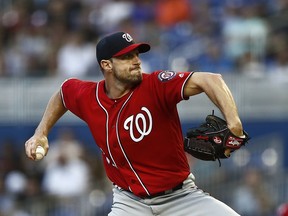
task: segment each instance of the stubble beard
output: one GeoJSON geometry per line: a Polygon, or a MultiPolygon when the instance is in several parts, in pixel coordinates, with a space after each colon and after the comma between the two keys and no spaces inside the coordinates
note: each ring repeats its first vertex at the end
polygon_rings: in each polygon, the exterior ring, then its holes
{"type": "Polygon", "coordinates": [[[116,79],[117,80],[124,84],[127,84],[131,86],[132,87],[134,87],[138,85],[142,82],[142,73],[140,68],[139,71],[136,72],[132,71],[134,72],[129,71],[128,73],[122,74],[115,71],[114,70],[114,75],[116,79]]]}

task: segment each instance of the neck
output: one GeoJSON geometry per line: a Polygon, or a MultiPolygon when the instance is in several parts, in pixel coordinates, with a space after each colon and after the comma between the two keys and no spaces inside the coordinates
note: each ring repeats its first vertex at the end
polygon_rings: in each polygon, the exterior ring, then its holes
{"type": "Polygon", "coordinates": [[[107,96],[111,99],[118,99],[122,97],[128,93],[133,88],[130,86],[121,84],[121,85],[113,83],[112,84],[105,80],[105,89],[107,96]]]}

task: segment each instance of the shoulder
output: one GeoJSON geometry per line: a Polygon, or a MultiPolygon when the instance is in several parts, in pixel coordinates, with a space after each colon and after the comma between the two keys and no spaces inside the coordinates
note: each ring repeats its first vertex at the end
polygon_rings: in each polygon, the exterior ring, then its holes
{"type": "Polygon", "coordinates": [[[156,79],[161,82],[166,82],[174,79],[175,78],[183,78],[189,76],[193,74],[193,72],[177,72],[170,70],[158,70],[149,74],[143,73],[143,77],[145,78],[156,79]]]}
{"type": "Polygon", "coordinates": [[[62,83],[61,88],[64,88],[68,86],[73,87],[73,86],[76,87],[87,88],[91,88],[92,86],[92,88],[96,86],[97,82],[81,80],[76,78],[70,78],[68,79],[67,79],[62,83]]]}
{"type": "Polygon", "coordinates": [[[61,86],[61,90],[63,94],[67,94],[76,96],[77,95],[84,95],[89,94],[95,92],[96,87],[98,82],[88,81],[82,80],[75,78],[71,78],[64,81],[61,86]]]}
{"type": "Polygon", "coordinates": [[[223,80],[223,79],[222,75],[218,73],[204,72],[195,72],[192,79],[191,78],[189,84],[200,85],[204,85],[208,82],[217,82],[219,80],[223,80]]]}

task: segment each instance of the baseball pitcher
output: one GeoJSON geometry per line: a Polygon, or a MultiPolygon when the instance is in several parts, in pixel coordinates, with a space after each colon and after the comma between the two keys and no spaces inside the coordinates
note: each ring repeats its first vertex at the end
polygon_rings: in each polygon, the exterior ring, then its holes
{"type": "Polygon", "coordinates": [[[101,39],[96,46],[97,60],[103,73],[104,79],[98,82],[81,80],[74,78],[64,81],[60,89],[51,97],[43,116],[34,134],[25,144],[26,154],[30,159],[35,160],[37,145],[43,146],[46,155],[49,149],[48,138],[48,133],[61,116],[68,110],[87,123],[96,143],[101,150],[104,164],[107,175],[113,184],[113,204],[109,216],[150,216],[154,215],[171,216],[209,216],[237,216],[238,214],[228,206],[204,192],[195,185],[195,179],[190,170],[184,150],[195,156],[207,158],[206,153],[210,156],[210,160],[226,157],[231,153],[245,144],[248,134],[244,133],[234,100],[229,89],[219,74],[199,72],[177,72],[166,70],[160,70],[148,74],[142,72],[139,54],[150,51],[150,45],[146,43],[135,43],[133,39],[127,32],[116,32],[101,39]],[[211,126],[211,122],[206,125],[207,131],[200,127],[187,133],[184,140],[177,109],[178,103],[202,92],[206,94],[222,113],[224,118],[225,133],[222,128],[211,126]],[[219,146],[221,142],[221,148],[215,147],[215,143],[219,146]],[[201,149],[201,146],[213,146],[201,149]]]}

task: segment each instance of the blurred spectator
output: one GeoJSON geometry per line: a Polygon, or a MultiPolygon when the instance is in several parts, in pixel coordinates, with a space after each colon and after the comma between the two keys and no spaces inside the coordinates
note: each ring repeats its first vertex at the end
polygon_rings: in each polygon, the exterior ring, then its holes
{"type": "MultiPolygon", "coordinates": [[[[79,213],[81,204],[80,201],[83,195],[86,194],[89,184],[89,168],[87,164],[83,161],[79,159],[69,159],[65,154],[61,154],[57,159],[49,164],[45,170],[43,178],[43,190],[48,197],[50,197],[51,201],[54,200],[58,205],[53,206],[51,210],[53,213],[53,215],[77,216],[79,213]]],[[[67,151],[69,148],[67,145],[67,151]]]]}
{"type": "Polygon", "coordinates": [[[135,23],[140,24],[145,24],[145,22],[149,22],[148,23],[153,20],[154,20],[155,16],[155,8],[154,4],[155,4],[153,0],[143,0],[141,1],[135,1],[132,13],[132,17],[135,23]]]}
{"type": "Polygon", "coordinates": [[[267,67],[267,69],[272,81],[278,82],[282,82],[287,83],[288,81],[288,41],[287,36],[288,34],[282,33],[276,33],[271,35],[269,54],[269,61],[267,67]]]}
{"type": "Polygon", "coordinates": [[[285,32],[287,35],[288,31],[288,0],[277,0],[273,2],[273,9],[274,9],[272,13],[271,12],[268,18],[267,16],[267,20],[269,24],[270,30],[271,32],[276,33],[285,32]]]}
{"type": "Polygon", "coordinates": [[[47,6],[46,9],[48,13],[49,26],[50,25],[61,24],[65,26],[66,27],[68,27],[69,19],[68,15],[69,3],[65,1],[53,0],[51,0],[47,2],[47,6]]]}
{"type": "Polygon", "coordinates": [[[221,17],[224,15],[220,14],[222,13],[218,14],[222,9],[218,8],[213,4],[217,3],[210,0],[200,1],[198,0],[196,5],[196,1],[193,5],[194,6],[193,15],[191,22],[193,26],[193,33],[198,35],[201,36],[207,37],[216,40],[218,40],[221,33],[221,21],[222,21],[221,17]]]}
{"type": "Polygon", "coordinates": [[[83,210],[81,207],[81,201],[85,195],[85,198],[91,189],[91,167],[84,158],[84,150],[80,143],[69,128],[66,129],[60,130],[58,138],[50,144],[49,154],[47,156],[43,161],[44,169],[42,185],[42,189],[47,196],[50,197],[50,201],[54,203],[53,207],[49,210],[52,215],[71,216],[79,216],[83,210]]]}
{"type": "Polygon", "coordinates": [[[5,177],[8,173],[17,170],[23,170],[22,164],[20,162],[19,164],[20,156],[19,149],[17,148],[17,144],[12,138],[8,138],[3,140],[0,142],[0,175],[5,177]]]}
{"type": "Polygon", "coordinates": [[[41,189],[41,177],[36,174],[32,175],[27,175],[26,178],[26,185],[25,190],[24,190],[22,195],[18,198],[17,203],[17,208],[27,213],[27,215],[31,216],[32,215],[42,215],[43,213],[43,209],[45,209],[45,202],[43,202],[43,197],[45,200],[45,195],[41,189]]]}
{"type": "Polygon", "coordinates": [[[36,27],[24,27],[19,29],[15,39],[15,41],[10,42],[14,43],[11,50],[7,50],[8,54],[6,57],[5,61],[7,69],[7,74],[11,76],[43,76],[47,75],[47,64],[46,60],[48,57],[49,51],[49,47],[50,42],[46,35],[46,28],[36,27]]]}
{"type": "Polygon", "coordinates": [[[211,67],[219,67],[223,72],[228,65],[223,58],[230,58],[235,64],[231,65],[234,71],[257,76],[262,67],[271,56],[266,49],[267,41],[272,40],[268,36],[268,31],[272,34],[281,33],[287,35],[287,11],[288,5],[287,0],[268,1],[258,0],[225,1],[209,0],[159,0],[155,1],[149,0],[142,1],[120,0],[85,0],[63,1],[53,0],[49,1],[45,0],[24,0],[6,1],[2,0],[0,10],[0,76],[20,77],[31,76],[49,76],[53,75],[70,76],[97,75],[101,74],[95,60],[95,42],[99,35],[118,30],[124,30],[143,40],[148,40],[154,44],[154,50],[145,59],[145,67],[149,71],[156,67],[169,67],[174,58],[183,57],[189,61],[196,56],[192,52],[203,54],[201,68],[207,65],[211,67]],[[158,50],[170,53],[181,46],[190,48],[193,43],[201,43],[197,48],[202,50],[190,50],[191,55],[173,56],[163,57],[157,62],[154,55],[158,56],[158,50]],[[220,41],[223,45],[209,47],[205,50],[205,40],[220,41]],[[83,28],[90,33],[89,38],[80,36],[75,40],[77,34],[82,35],[83,28]],[[218,53],[224,53],[221,60],[211,56],[218,49],[218,53]],[[82,64],[78,64],[80,58],[82,64]],[[245,73],[240,71],[251,71],[245,73]]]}
{"type": "Polygon", "coordinates": [[[14,204],[13,200],[8,194],[5,187],[4,180],[3,176],[1,174],[0,179],[0,215],[6,215],[10,212],[13,207],[13,203],[14,204]]]}
{"type": "Polygon", "coordinates": [[[8,173],[5,179],[5,187],[7,190],[12,196],[16,196],[23,193],[26,187],[27,180],[25,174],[22,172],[18,170],[15,170],[8,173]]]}
{"type": "Polygon", "coordinates": [[[283,82],[287,83],[288,81],[288,51],[287,49],[288,47],[283,47],[283,49],[279,50],[276,54],[274,59],[272,61],[268,68],[269,75],[271,76],[271,80],[278,82],[283,82]]]}
{"type": "Polygon", "coordinates": [[[224,48],[226,55],[231,57],[235,62],[243,55],[248,52],[252,53],[254,55],[258,58],[262,59],[265,54],[267,42],[268,31],[268,27],[264,20],[258,15],[257,5],[252,4],[248,4],[242,7],[236,6],[231,7],[226,7],[226,15],[224,19],[223,26],[223,37],[225,41],[225,46],[224,48]]]}
{"type": "Polygon", "coordinates": [[[243,75],[248,76],[252,78],[261,78],[265,76],[267,70],[265,65],[261,59],[257,58],[254,54],[250,52],[246,52],[238,59],[237,66],[239,73],[243,75]]]}
{"type": "Polygon", "coordinates": [[[133,1],[125,0],[120,1],[118,0],[108,0],[110,1],[105,1],[101,6],[96,12],[96,18],[97,26],[98,26],[102,29],[103,33],[109,33],[115,31],[115,27],[117,30],[117,26],[123,21],[130,18],[132,14],[133,10],[134,3],[133,1]]]}
{"type": "Polygon", "coordinates": [[[17,35],[12,35],[11,40],[10,38],[11,45],[4,50],[3,60],[4,68],[3,74],[6,76],[17,77],[24,76],[27,71],[27,60],[28,62],[27,56],[23,52],[20,47],[17,43],[17,35]]]}
{"type": "Polygon", "coordinates": [[[235,191],[233,200],[232,201],[232,205],[239,214],[243,216],[271,216],[274,210],[274,203],[273,196],[268,192],[266,183],[264,182],[265,178],[262,175],[259,170],[253,169],[248,169],[244,174],[242,184],[237,187],[239,188],[235,191]]]}
{"type": "Polygon", "coordinates": [[[18,197],[19,197],[20,188],[23,189],[23,179],[21,175],[21,177],[15,173],[15,175],[11,173],[11,175],[8,179],[0,178],[0,215],[17,215],[12,213],[16,212],[15,211],[18,197]],[[20,186],[14,185],[13,184],[18,183],[22,184],[20,186]],[[12,189],[14,186],[18,188],[16,189],[12,189]]]}
{"type": "Polygon", "coordinates": [[[43,179],[43,187],[44,191],[51,195],[58,197],[80,196],[87,192],[89,188],[90,184],[90,169],[87,163],[83,159],[84,156],[82,147],[79,142],[74,136],[70,130],[62,130],[57,140],[50,144],[49,154],[44,162],[46,162],[43,179]]]}
{"type": "MultiPolygon", "coordinates": [[[[11,139],[5,139],[0,145],[0,215],[16,215],[21,213],[17,209],[17,203],[19,198],[21,197],[25,190],[27,182],[26,174],[21,163],[19,163],[20,159],[19,149],[17,147],[15,142],[11,139]]],[[[24,211],[22,215],[24,216],[24,211]]]]}
{"type": "Polygon", "coordinates": [[[198,65],[198,70],[203,71],[214,71],[218,73],[232,73],[234,69],[234,67],[233,63],[230,58],[227,57],[222,51],[221,44],[223,43],[220,41],[214,40],[210,40],[208,43],[204,52],[196,61],[197,67],[198,65]]]}
{"type": "Polygon", "coordinates": [[[188,21],[191,19],[192,11],[192,7],[191,3],[187,0],[159,0],[157,1],[156,2],[155,16],[156,21],[160,27],[172,27],[179,22],[188,21]]]}
{"type": "Polygon", "coordinates": [[[57,67],[58,75],[65,78],[74,77],[79,77],[84,76],[88,74],[90,68],[94,65],[96,65],[95,47],[92,43],[86,42],[84,36],[83,32],[77,32],[71,32],[67,37],[66,41],[59,50],[57,58],[57,62],[58,68],[57,67]]]}

